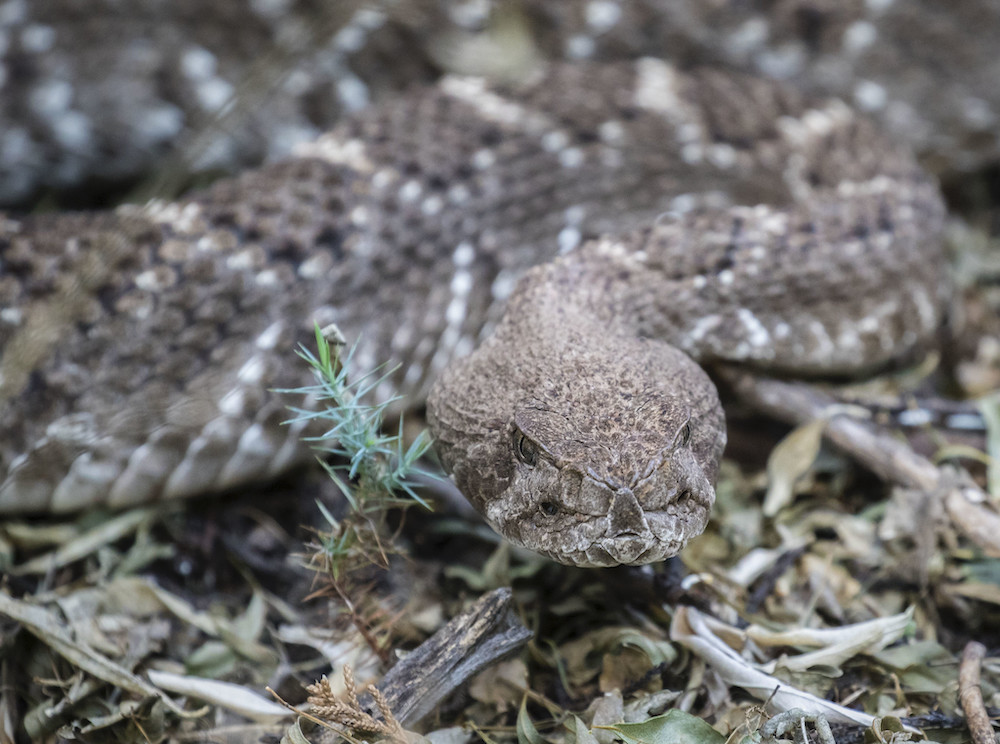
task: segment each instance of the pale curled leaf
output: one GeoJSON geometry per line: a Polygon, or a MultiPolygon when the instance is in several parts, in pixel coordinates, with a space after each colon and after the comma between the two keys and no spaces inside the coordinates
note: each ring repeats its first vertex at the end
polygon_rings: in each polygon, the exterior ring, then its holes
{"type": "Polygon", "coordinates": [[[260,591],[254,591],[244,613],[233,620],[231,626],[233,633],[242,638],[249,640],[259,638],[265,629],[267,610],[267,605],[260,591]]]}
{"type": "Polygon", "coordinates": [[[672,644],[665,640],[651,637],[638,628],[611,628],[608,640],[613,640],[614,646],[622,648],[631,648],[637,650],[645,656],[651,666],[655,666],[674,662],[677,658],[678,652],[672,644]]]}
{"type": "Polygon", "coordinates": [[[725,574],[728,580],[736,586],[749,586],[767,571],[773,568],[775,564],[790,549],[798,548],[798,545],[783,543],[779,548],[769,549],[759,547],[751,549],[734,564],[726,570],[725,574]]]}
{"type": "Polygon", "coordinates": [[[614,732],[626,744],[722,744],[726,741],[725,737],[701,719],[679,710],[674,709],[665,714],[637,723],[623,723],[600,727],[614,732]]]}
{"type": "Polygon", "coordinates": [[[684,693],[680,690],[665,689],[653,692],[638,691],[628,703],[623,705],[622,712],[622,720],[627,723],[640,722],[648,719],[653,716],[652,710],[661,711],[670,709],[673,705],[684,693]]]}
{"type": "Polygon", "coordinates": [[[768,701],[769,708],[780,712],[799,708],[813,715],[823,714],[831,722],[855,724],[869,727],[874,720],[873,716],[841,706],[790,686],[777,678],[765,673],[741,657],[710,630],[702,614],[690,607],[680,607],[676,612],[670,629],[672,640],[686,647],[706,661],[725,683],[742,688],[759,699],[768,701]]]}
{"type": "MultiPolygon", "coordinates": [[[[762,646],[797,646],[820,647],[818,651],[782,658],[780,666],[786,669],[798,671],[818,666],[840,667],[842,663],[861,653],[872,653],[880,650],[901,638],[912,621],[913,607],[899,614],[836,628],[821,629],[801,628],[780,632],[771,631],[756,625],[749,626],[744,632],[746,636],[762,646]]],[[[776,667],[775,662],[764,667],[772,673],[776,667]]]]}
{"type": "Polygon", "coordinates": [[[526,704],[527,698],[525,695],[522,699],[516,723],[516,731],[519,744],[545,744],[545,740],[539,733],[526,710],[526,704]]]}
{"type": "Polygon", "coordinates": [[[1000,498],[1000,392],[996,392],[983,398],[979,404],[979,408],[986,424],[987,432],[986,453],[989,457],[987,471],[987,491],[995,498],[1000,498]]]}
{"type": "Polygon", "coordinates": [[[80,533],[80,528],[71,523],[62,522],[54,524],[46,522],[39,523],[31,522],[23,522],[6,519],[2,527],[3,536],[20,549],[33,552],[44,548],[63,545],[78,537],[80,533]]]}
{"type": "Polygon", "coordinates": [[[297,718],[289,727],[278,744],[312,744],[308,737],[301,731],[301,724],[302,718],[297,718]]]}
{"type": "Polygon", "coordinates": [[[795,484],[812,466],[819,451],[822,439],[822,435],[827,423],[825,419],[815,419],[793,429],[772,451],[767,463],[768,489],[762,510],[765,516],[772,517],[793,500],[795,484]]]}
{"type": "Polygon", "coordinates": [[[64,544],[52,552],[41,555],[25,563],[10,569],[10,574],[21,575],[40,574],[59,568],[91,555],[100,548],[117,541],[133,532],[154,517],[156,510],[147,508],[131,510],[109,520],[64,544]]]}
{"type": "Polygon", "coordinates": [[[472,731],[463,726],[453,726],[429,732],[422,739],[429,744],[467,744],[473,739],[474,735],[472,731]]]}
{"type": "Polygon", "coordinates": [[[592,732],[583,722],[579,717],[575,715],[565,721],[564,726],[570,733],[571,737],[566,744],[598,744],[598,741],[592,732]]]}
{"type": "Polygon", "coordinates": [[[280,720],[291,714],[287,709],[242,686],[231,683],[199,677],[176,674],[164,671],[149,670],[147,674],[150,681],[162,689],[192,697],[231,711],[257,722],[270,723],[280,720]]]}
{"type": "MultiPolygon", "coordinates": [[[[375,679],[378,673],[378,657],[357,633],[352,634],[347,631],[336,631],[332,629],[299,625],[280,625],[275,634],[276,638],[284,643],[306,646],[312,648],[326,659],[330,666],[335,668],[350,665],[361,679],[375,679]]],[[[338,677],[333,681],[337,694],[344,692],[338,677]]]]}
{"type": "Polygon", "coordinates": [[[231,621],[225,618],[196,610],[190,603],[147,580],[139,577],[126,577],[114,581],[108,588],[109,594],[120,597],[120,605],[124,607],[136,602],[155,603],[186,624],[197,628],[209,636],[223,639],[232,649],[244,657],[256,661],[267,663],[274,661],[274,653],[254,638],[246,636],[241,630],[240,623],[262,629],[262,623],[256,617],[261,605],[252,601],[244,618],[231,621]]]}

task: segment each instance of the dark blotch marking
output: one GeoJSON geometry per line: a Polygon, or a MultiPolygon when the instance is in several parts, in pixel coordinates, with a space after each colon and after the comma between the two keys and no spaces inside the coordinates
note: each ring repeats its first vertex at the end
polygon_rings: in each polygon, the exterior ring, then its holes
{"type": "Polygon", "coordinates": [[[327,225],[320,230],[315,239],[315,246],[329,251],[332,256],[336,261],[340,261],[344,259],[343,238],[341,232],[331,225],[327,225]]]}
{"type": "Polygon", "coordinates": [[[109,315],[115,315],[117,312],[115,308],[115,304],[121,294],[119,289],[110,284],[106,284],[96,290],[96,296],[103,310],[109,315]]]}
{"type": "Polygon", "coordinates": [[[726,254],[717,262],[713,268],[713,273],[718,274],[725,270],[733,268],[735,262],[730,253],[730,249],[736,247],[731,244],[726,249],[726,254]]]}
{"type": "Polygon", "coordinates": [[[503,133],[497,126],[489,126],[480,133],[480,140],[483,145],[489,147],[499,144],[503,139],[503,133]]]}
{"type": "Polygon", "coordinates": [[[817,7],[804,6],[796,9],[795,14],[800,36],[812,50],[820,50],[823,32],[826,23],[826,13],[817,7]]]}
{"type": "Polygon", "coordinates": [[[737,216],[733,220],[729,243],[725,247],[723,255],[716,263],[713,269],[714,274],[718,274],[726,270],[733,268],[735,264],[735,255],[738,248],[738,243],[744,224],[742,217],[737,216]]]}
{"type": "Polygon", "coordinates": [[[892,232],[894,229],[894,225],[891,214],[891,210],[888,205],[884,201],[879,203],[878,222],[878,229],[883,232],[892,232]]]}

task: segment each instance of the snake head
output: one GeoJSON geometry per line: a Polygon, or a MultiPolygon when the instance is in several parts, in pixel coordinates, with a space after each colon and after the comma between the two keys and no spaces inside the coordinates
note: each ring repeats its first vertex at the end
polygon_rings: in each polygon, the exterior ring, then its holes
{"type": "Polygon", "coordinates": [[[706,374],[683,353],[663,343],[637,338],[604,345],[550,347],[545,358],[521,359],[519,370],[511,370],[490,343],[448,371],[430,395],[429,416],[443,462],[465,495],[496,530],[512,542],[566,564],[588,567],[646,564],[675,555],[705,528],[715,496],[713,484],[725,438],[725,427],[716,391],[706,374]]]}

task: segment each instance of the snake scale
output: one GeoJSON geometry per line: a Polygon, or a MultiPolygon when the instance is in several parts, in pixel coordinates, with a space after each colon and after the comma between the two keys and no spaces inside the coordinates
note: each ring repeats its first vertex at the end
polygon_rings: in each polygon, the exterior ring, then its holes
{"type": "Polygon", "coordinates": [[[293,348],[309,339],[313,324],[334,322],[359,345],[353,361],[360,371],[388,358],[404,364],[376,393],[426,400],[443,462],[486,519],[509,539],[564,562],[594,566],[652,562],[674,554],[706,525],[726,429],[716,393],[702,366],[734,361],[789,374],[855,374],[922,349],[936,332],[949,289],[940,244],[944,211],[934,183],[908,151],[838,100],[807,97],[782,84],[717,69],[685,71],[657,58],[611,63],[549,63],[507,85],[457,75],[361,111],[285,160],[219,183],[186,199],[88,213],[6,217],[0,224],[0,512],[70,511],[98,503],[120,506],[222,490],[267,479],[309,457],[295,427],[282,426],[287,401],[268,391],[306,382],[293,348]]]}

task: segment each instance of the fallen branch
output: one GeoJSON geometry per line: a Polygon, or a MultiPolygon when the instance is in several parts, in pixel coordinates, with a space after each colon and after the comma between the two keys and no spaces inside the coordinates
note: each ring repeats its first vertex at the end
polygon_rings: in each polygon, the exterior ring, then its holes
{"type": "MultiPolygon", "coordinates": [[[[392,667],[377,686],[387,705],[402,726],[410,728],[432,711],[448,696],[477,673],[520,648],[532,637],[532,632],[523,625],[512,609],[510,588],[501,588],[484,595],[470,608],[450,621],[430,638],[392,667]]],[[[316,744],[332,744],[339,736],[327,729],[314,734],[316,744]]],[[[366,708],[373,709],[371,696],[361,696],[361,705],[366,708]]]]}

